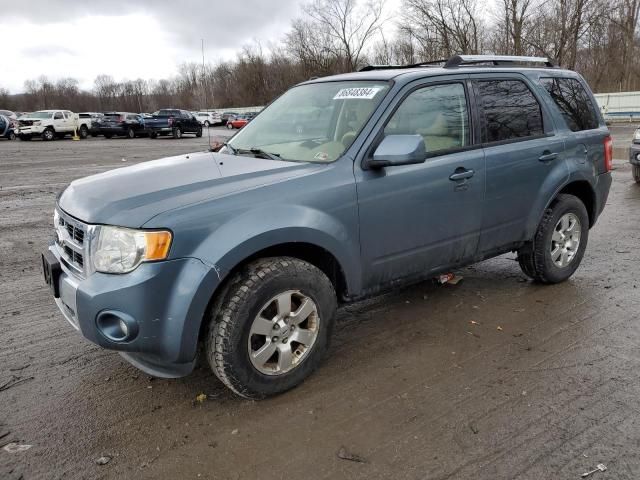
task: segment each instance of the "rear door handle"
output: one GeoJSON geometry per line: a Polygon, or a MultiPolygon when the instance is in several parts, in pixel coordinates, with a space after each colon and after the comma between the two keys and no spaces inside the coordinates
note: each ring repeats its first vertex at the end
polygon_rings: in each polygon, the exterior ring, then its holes
{"type": "Polygon", "coordinates": [[[539,157],[539,161],[544,162],[548,162],[554,160],[558,157],[558,153],[546,151],[539,157]]]}
{"type": "Polygon", "coordinates": [[[474,176],[475,172],[474,170],[470,169],[465,169],[461,167],[455,170],[455,172],[448,178],[452,181],[458,181],[468,179],[474,176]]]}

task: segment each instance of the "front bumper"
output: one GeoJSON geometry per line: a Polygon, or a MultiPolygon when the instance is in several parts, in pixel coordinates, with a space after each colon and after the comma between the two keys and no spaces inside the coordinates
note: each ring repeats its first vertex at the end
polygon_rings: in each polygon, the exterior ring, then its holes
{"type": "Polygon", "coordinates": [[[45,127],[41,126],[23,126],[25,127],[20,127],[16,130],[15,131],[16,135],[21,136],[37,136],[42,134],[42,133],[45,129],[45,127]]]}
{"type": "MultiPolygon", "coordinates": [[[[199,260],[192,258],[185,258],[153,263],[144,263],[131,273],[122,275],[94,273],[83,279],[63,266],[58,282],[60,298],[55,299],[60,310],[69,323],[87,339],[105,348],[119,351],[130,363],[152,375],[170,378],[187,375],[194,367],[201,324],[211,295],[217,285],[217,274],[199,260]],[[100,329],[97,322],[99,315],[106,311],[121,313],[137,322],[137,335],[132,339],[120,342],[109,339],[100,329]]],[[[60,260],[57,249],[52,246],[48,249],[60,260]]]]}
{"type": "Polygon", "coordinates": [[[635,165],[640,166],[640,144],[634,144],[636,143],[632,144],[629,150],[629,160],[631,164],[635,165]]]}

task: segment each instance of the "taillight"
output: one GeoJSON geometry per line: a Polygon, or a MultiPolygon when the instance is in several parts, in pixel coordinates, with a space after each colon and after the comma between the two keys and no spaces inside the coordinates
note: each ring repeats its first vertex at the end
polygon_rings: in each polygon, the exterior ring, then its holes
{"type": "Polygon", "coordinates": [[[611,136],[604,137],[604,149],[605,171],[610,172],[613,166],[613,142],[611,136]]]}
{"type": "Polygon", "coordinates": [[[173,125],[174,119],[174,117],[169,117],[168,120],[168,124],[169,126],[173,125]]]}

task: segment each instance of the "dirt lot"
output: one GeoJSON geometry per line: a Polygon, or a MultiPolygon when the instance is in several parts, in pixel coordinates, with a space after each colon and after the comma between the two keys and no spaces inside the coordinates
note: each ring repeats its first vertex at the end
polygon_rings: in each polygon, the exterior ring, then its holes
{"type": "MultiPolygon", "coordinates": [[[[608,206],[591,235],[584,263],[569,283],[542,287],[526,280],[511,254],[463,270],[464,281],[456,286],[425,283],[340,310],[331,356],[322,368],[297,390],[264,402],[238,400],[205,368],[182,380],[155,380],[129,366],[117,353],[102,350],[82,339],[62,318],[41,278],[39,253],[49,241],[55,194],[74,178],[154,158],[201,149],[204,139],[115,140],[92,139],[84,141],[0,142],[0,446],[13,441],[33,447],[18,454],[0,450],[1,480],[123,478],[154,479],[348,478],[377,479],[575,479],[602,461],[609,470],[593,475],[596,480],[640,479],[640,321],[640,249],[640,188],[632,183],[629,166],[621,158],[615,162],[614,182],[608,206]],[[340,459],[337,454],[342,447],[363,462],[340,459]],[[200,405],[193,400],[202,392],[209,398],[200,405]],[[112,457],[105,466],[95,463],[102,456],[112,457]]],[[[633,129],[614,129],[618,147],[628,142],[633,129]]]]}

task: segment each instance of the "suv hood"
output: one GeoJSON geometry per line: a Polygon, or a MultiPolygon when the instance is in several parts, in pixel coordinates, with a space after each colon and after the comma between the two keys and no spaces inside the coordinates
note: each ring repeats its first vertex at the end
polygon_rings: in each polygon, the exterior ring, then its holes
{"type": "Polygon", "coordinates": [[[281,161],[206,152],[201,152],[145,162],[132,166],[118,169],[73,181],[58,199],[58,206],[71,216],[89,224],[106,224],[137,228],[141,226],[153,217],[168,210],[214,198],[231,194],[269,184],[280,182],[321,169],[322,165],[281,161]]]}

